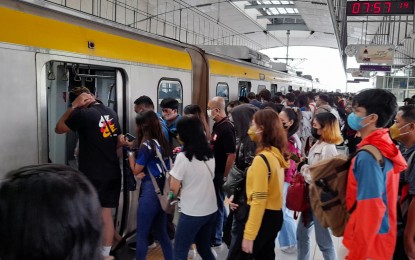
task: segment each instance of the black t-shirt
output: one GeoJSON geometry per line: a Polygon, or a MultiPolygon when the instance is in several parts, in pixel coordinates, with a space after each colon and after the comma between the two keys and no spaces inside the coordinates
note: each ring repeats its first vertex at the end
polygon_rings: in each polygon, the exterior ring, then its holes
{"type": "Polygon", "coordinates": [[[108,180],[113,179],[120,178],[121,174],[117,152],[118,135],[121,133],[117,115],[113,110],[100,103],[97,103],[87,108],[74,110],[66,122],[66,124],[71,130],[79,132],[79,170],[92,179],[108,180]],[[109,127],[105,126],[107,121],[109,127]]]}
{"type": "Polygon", "coordinates": [[[228,154],[235,153],[236,147],[235,134],[234,127],[230,121],[226,117],[220,121],[214,124],[211,136],[211,144],[213,148],[214,155],[215,161],[215,172],[214,183],[218,184],[222,183],[228,154]]]}

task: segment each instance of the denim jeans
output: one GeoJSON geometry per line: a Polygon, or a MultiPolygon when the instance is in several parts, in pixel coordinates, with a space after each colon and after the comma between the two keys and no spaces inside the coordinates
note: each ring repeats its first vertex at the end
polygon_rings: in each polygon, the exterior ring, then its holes
{"type": "Polygon", "coordinates": [[[311,210],[306,213],[307,217],[306,227],[303,222],[304,214],[302,212],[298,222],[297,229],[297,242],[298,260],[310,260],[310,234],[312,230],[312,226],[314,225],[316,240],[320,250],[322,253],[325,260],[337,260],[337,255],[331,236],[329,229],[322,227],[318,221],[314,216],[311,210]]]}
{"type": "Polygon", "coordinates": [[[222,236],[224,223],[226,223],[226,213],[224,205],[225,194],[223,191],[221,186],[215,184],[215,191],[217,200],[218,212],[216,220],[216,224],[214,226],[214,231],[212,235],[211,243],[215,245],[221,245],[222,243],[222,236]]]}
{"type": "Polygon", "coordinates": [[[188,256],[189,248],[193,242],[196,244],[197,250],[200,255],[202,259],[211,260],[215,259],[210,247],[211,234],[215,223],[217,212],[206,216],[191,216],[181,213],[176,231],[175,237],[174,252],[174,260],[187,260],[188,256]]]}
{"type": "Polygon", "coordinates": [[[173,252],[171,242],[168,236],[167,229],[167,218],[165,213],[162,209],[158,198],[151,180],[146,180],[141,183],[141,194],[137,211],[136,248],[136,260],[145,260],[147,255],[148,245],[148,236],[151,229],[156,239],[159,241],[163,251],[164,259],[169,260],[173,260],[173,252]]]}
{"type": "Polygon", "coordinates": [[[296,246],[297,242],[296,235],[296,223],[293,217],[293,212],[287,208],[286,207],[286,202],[287,190],[289,186],[289,183],[284,182],[283,199],[283,220],[284,218],[283,224],[278,236],[278,239],[280,247],[285,247],[296,246]]]}

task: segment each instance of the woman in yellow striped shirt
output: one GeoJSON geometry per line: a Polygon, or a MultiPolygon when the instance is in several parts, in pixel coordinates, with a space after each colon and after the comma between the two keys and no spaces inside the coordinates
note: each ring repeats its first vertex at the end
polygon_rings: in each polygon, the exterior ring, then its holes
{"type": "Polygon", "coordinates": [[[253,121],[248,133],[252,140],[257,143],[257,154],[247,172],[246,185],[247,202],[250,207],[249,216],[244,231],[244,238],[242,244],[242,250],[247,254],[247,259],[275,260],[274,246],[274,242],[282,225],[283,219],[282,207],[283,203],[283,195],[284,169],[289,167],[287,145],[287,137],[277,113],[270,109],[264,109],[255,113],[253,121]]]}

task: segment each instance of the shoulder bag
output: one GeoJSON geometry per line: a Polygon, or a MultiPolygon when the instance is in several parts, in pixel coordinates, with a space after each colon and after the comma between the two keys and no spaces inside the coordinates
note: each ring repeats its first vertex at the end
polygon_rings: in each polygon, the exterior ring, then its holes
{"type": "MultiPolygon", "coordinates": [[[[175,206],[171,201],[169,197],[170,187],[170,179],[171,179],[169,171],[167,168],[162,156],[157,145],[156,146],[156,153],[161,163],[162,167],[162,172],[163,172],[165,176],[165,180],[164,185],[161,190],[154,176],[151,172],[150,168],[148,166],[147,168],[150,174],[149,174],[157,195],[160,202],[161,207],[166,214],[170,214],[170,215],[174,214],[175,210],[175,206]]],[[[170,162],[170,166],[171,164],[171,158],[169,158],[170,162]]]]}

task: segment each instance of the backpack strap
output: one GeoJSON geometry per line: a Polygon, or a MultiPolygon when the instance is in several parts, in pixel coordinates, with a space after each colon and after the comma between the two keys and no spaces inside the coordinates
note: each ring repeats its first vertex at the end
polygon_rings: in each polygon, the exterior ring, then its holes
{"type": "MultiPolygon", "coordinates": [[[[380,151],[376,146],[372,145],[365,145],[357,151],[350,159],[350,160],[356,156],[357,156],[359,152],[364,151],[368,152],[377,162],[381,168],[382,169],[384,168],[385,164],[385,162],[384,157],[380,151]]],[[[352,207],[348,211],[350,214],[355,210],[357,205],[357,201],[355,201],[352,207]]]]}
{"type": "Polygon", "coordinates": [[[270,178],[271,174],[270,164],[269,163],[265,155],[261,154],[258,155],[263,159],[267,166],[268,172],[268,179],[270,178]]]}
{"type": "Polygon", "coordinates": [[[360,150],[359,148],[359,152],[363,150],[369,152],[373,158],[377,161],[381,168],[383,169],[385,165],[385,162],[384,157],[377,147],[373,145],[364,145],[360,150]]]}

